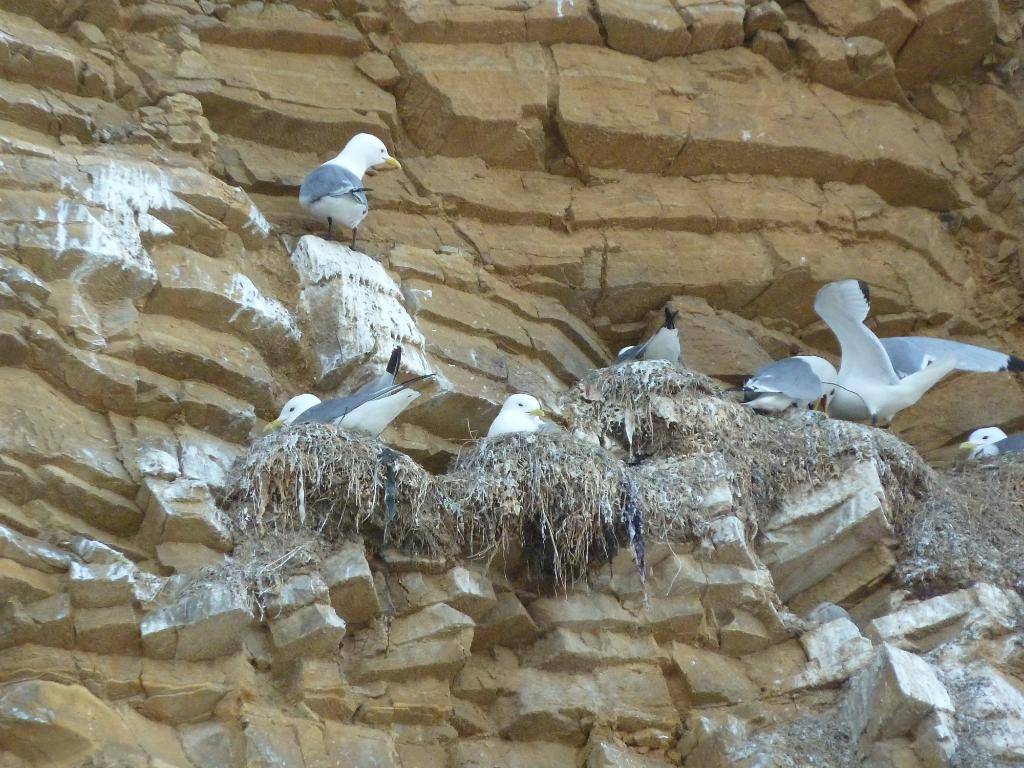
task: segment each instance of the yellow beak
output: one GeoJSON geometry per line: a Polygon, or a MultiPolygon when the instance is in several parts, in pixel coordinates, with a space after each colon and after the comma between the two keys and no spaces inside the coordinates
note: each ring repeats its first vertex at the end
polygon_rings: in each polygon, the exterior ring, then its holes
{"type": "Polygon", "coordinates": [[[529,412],[533,415],[543,418],[547,417],[546,412],[542,409],[536,409],[529,412]]]}
{"type": "Polygon", "coordinates": [[[401,170],[402,167],[399,161],[395,158],[391,156],[388,156],[383,164],[385,167],[394,169],[401,170]]]}
{"type": "Polygon", "coordinates": [[[263,430],[263,434],[268,434],[278,429],[282,426],[282,420],[279,418],[270,422],[265,426],[263,430]]]}
{"type": "Polygon", "coordinates": [[[973,449],[977,446],[975,444],[968,442],[964,442],[959,445],[959,450],[968,451],[973,449]]]}

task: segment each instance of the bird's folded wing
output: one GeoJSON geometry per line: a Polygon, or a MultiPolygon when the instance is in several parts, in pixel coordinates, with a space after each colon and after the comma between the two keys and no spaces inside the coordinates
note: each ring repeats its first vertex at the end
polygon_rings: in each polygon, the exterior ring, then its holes
{"type": "Polygon", "coordinates": [[[325,401],[303,412],[293,423],[297,424],[310,422],[329,423],[339,420],[366,403],[383,398],[433,378],[433,373],[413,378],[399,384],[393,384],[373,391],[361,390],[352,395],[325,401]]]}
{"type": "Polygon", "coordinates": [[[1000,454],[1024,452],[1024,434],[1016,434],[1003,439],[993,444],[998,449],[1000,454]]]}
{"type": "Polygon", "coordinates": [[[308,205],[324,198],[351,195],[364,204],[367,202],[362,180],[349,170],[339,165],[332,163],[326,163],[309,173],[301,185],[299,196],[302,203],[308,205]]]}
{"type": "Polygon", "coordinates": [[[764,365],[746,384],[750,387],[765,392],[781,393],[799,402],[811,402],[817,400],[822,394],[822,382],[808,364],[796,358],[788,358],[764,365]]]}
{"type": "Polygon", "coordinates": [[[815,311],[826,323],[838,339],[841,350],[840,377],[849,374],[876,381],[881,384],[896,384],[899,380],[884,348],[877,337],[863,322],[870,310],[865,290],[857,280],[843,280],[826,285],[818,292],[814,304],[815,311]]]}

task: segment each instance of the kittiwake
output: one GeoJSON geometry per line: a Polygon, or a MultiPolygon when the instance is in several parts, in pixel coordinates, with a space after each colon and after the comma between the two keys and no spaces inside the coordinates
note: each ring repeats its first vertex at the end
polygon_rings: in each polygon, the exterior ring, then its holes
{"type": "Polygon", "coordinates": [[[969,451],[968,458],[972,460],[1014,453],[1024,453],[1024,433],[1007,436],[1003,430],[997,427],[989,427],[976,430],[960,445],[960,449],[969,451]]]}
{"type": "Polygon", "coordinates": [[[308,174],[300,187],[299,196],[300,203],[312,214],[327,224],[329,238],[336,223],[352,229],[351,247],[355,248],[357,228],[368,212],[368,203],[362,179],[368,169],[382,167],[401,168],[400,162],[390,155],[384,143],[372,134],[361,133],[354,136],[337,156],[323,164],[308,174]]]}
{"type": "Polygon", "coordinates": [[[664,309],[665,319],[662,325],[653,336],[641,344],[620,349],[612,365],[641,360],[664,360],[678,364],[681,360],[681,349],[675,323],[679,311],[672,312],[667,305],[664,309]]]}
{"type": "Polygon", "coordinates": [[[519,432],[535,432],[546,427],[548,423],[542,418],[545,414],[538,400],[531,395],[519,393],[507,398],[498,414],[489,427],[486,437],[492,437],[519,432]]]}
{"type": "Polygon", "coordinates": [[[400,383],[396,381],[401,358],[400,347],[393,351],[386,373],[376,378],[349,396],[322,401],[314,395],[306,393],[291,398],[283,407],[278,418],[268,424],[263,432],[269,432],[284,426],[307,423],[327,423],[351,431],[377,436],[406,408],[422,394],[411,386],[432,379],[434,374],[419,376],[400,383]]]}
{"type": "Polygon", "coordinates": [[[766,364],[758,369],[745,383],[742,389],[744,403],[755,410],[774,413],[780,412],[792,407],[804,408],[817,405],[822,398],[830,395],[832,389],[829,385],[837,379],[837,373],[833,365],[822,358],[814,356],[795,356],[766,364]]]}
{"type": "Polygon", "coordinates": [[[829,414],[839,418],[853,420],[869,420],[873,424],[888,424],[898,412],[916,403],[924,393],[955,368],[957,360],[949,354],[919,371],[901,379],[897,374],[880,340],[864,323],[870,309],[867,283],[852,279],[829,283],[819,290],[813,308],[835,334],[841,348],[841,360],[833,396],[829,400],[829,414]]]}
{"type": "Polygon", "coordinates": [[[881,340],[897,374],[902,378],[922,370],[942,356],[952,355],[956,361],[955,370],[973,372],[1024,371],[1024,359],[1012,355],[982,347],[949,340],[929,337],[890,337],[881,340]]]}

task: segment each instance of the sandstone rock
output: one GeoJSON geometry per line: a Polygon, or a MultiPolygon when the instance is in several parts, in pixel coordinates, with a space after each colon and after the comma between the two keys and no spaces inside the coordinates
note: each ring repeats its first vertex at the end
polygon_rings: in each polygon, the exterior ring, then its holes
{"type": "Polygon", "coordinates": [[[471,618],[445,604],[438,604],[423,609],[415,613],[397,619],[392,626],[389,639],[393,645],[398,646],[408,643],[464,635],[466,630],[472,630],[475,625],[471,618]]]}
{"type": "Polygon", "coordinates": [[[656,758],[631,752],[622,742],[603,740],[591,745],[585,768],[666,768],[671,764],[656,758]]]}
{"type": "Polygon", "coordinates": [[[292,261],[303,287],[300,299],[300,315],[311,330],[311,342],[319,385],[323,387],[335,386],[344,377],[351,375],[356,365],[373,360],[383,367],[395,344],[403,345],[403,372],[414,375],[429,372],[429,367],[422,353],[423,337],[404,308],[398,287],[381,266],[368,257],[339,244],[326,242],[316,237],[306,236],[301,239],[292,254],[292,261]]]}
{"type": "Polygon", "coordinates": [[[778,690],[792,690],[830,685],[846,679],[868,661],[873,647],[871,641],[864,637],[849,618],[838,618],[820,625],[799,637],[810,663],[800,673],[781,682],[778,690]]]}
{"type": "Polygon", "coordinates": [[[326,603],[328,596],[327,586],[319,572],[295,574],[286,578],[266,597],[265,610],[268,615],[274,618],[280,617],[304,606],[314,603],[326,603]]]}
{"type": "Polygon", "coordinates": [[[321,566],[321,573],[329,591],[331,603],[336,612],[346,623],[358,625],[364,623],[380,612],[381,608],[371,572],[365,556],[362,541],[345,543],[340,550],[326,559],[321,566]]]}
{"type": "Polygon", "coordinates": [[[874,467],[868,464],[859,464],[849,470],[843,477],[801,497],[796,496],[768,523],[761,549],[761,556],[771,573],[780,597],[787,600],[818,582],[833,570],[889,534],[890,529],[883,502],[883,492],[874,467]]]}
{"type": "Polygon", "coordinates": [[[182,728],[180,732],[183,749],[190,760],[197,765],[231,765],[234,761],[235,752],[231,734],[224,725],[216,722],[208,722],[182,728]]]}
{"type": "Polygon", "coordinates": [[[998,4],[993,0],[929,0],[916,7],[919,24],[901,49],[897,58],[897,76],[904,88],[913,88],[931,81],[964,74],[974,67],[992,47],[999,15],[998,4]]]}
{"type": "Polygon", "coordinates": [[[698,596],[684,594],[667,597],[653,597],[628,606],[637,616],[644,627],[649,627],[656,641],[665,642],[673,639],[684,640],[693,640],[708,639],[710,631],[707,622],[705,609],[698,596]]]}
{"type": "Polygon", "coordinates": [[[4,648],[29,643],[65,648],[73,647],[75,637],[75,628],[72,620],[70,600],[66,593],[60,593],[28,604],[23,607],[18,602],[9,602],[0,609],[3,618],[0,622],[0,648],[4,648]]]}
{"type": "Polygon", "coordinates": [[[485,574],[459,566],[448,571],[446,576],[448,596],[446,600],[452,607],[478,621],[498,603],[490,580],[485,574]]]}
{"type": "Polygon", "coordinates": [[[900,0],[854,0],[848,3],[841,0],[808,0],[807,4],[819,21],[835,34],[845,37],[868,36],[882,41],[894,58],[917,23],[917,15],[900,0]]]}
{"type": "Polygon", "coordinates": [[[786,18],[785,14],[780,5],[774,0],[769,0],[765,2],[761,2],[748,8],[744,21],[744,31],[748,38],[755,36],[759,32],[774,32],[781,27],[786,18]]]}
{"type": "Polygon", "coordinates": [[[719,645],[722,652],[734,656],[740,656],[762,650],[771,644],[772,640],[763,623],[748,611],[737,608],[731,610],[723,617],[719,617],[719,645]]]}
{"type": "Polygon", "coordinates": [[[851,737],[864,743],[901,736],[912,730],[922,718],[935,711],[952,712],[953,702],[929,663],[923,659],[884,643],[877,651],[872,663],[854,679],[846,704],[846,715],[850,725],[851,737]]]}
{"type": "Polygon", "coordinates": [[[894,63],[890,54],[881,41],[865,36],[844,38],[834,37],[814,28],[804,27],[795,39],[797,50],[805,70],[811,79],[840,91],[867,98],[882,99],[901,102],[904,98],[902,89],[896,79],[894,63]]]}
{"type": "Polygon", "coordinates": [[[496,604],[477,624],[474,634],[472,647],[474,651],[485,651],[496,645],[514,647],[532,642],[539,633],[537,627],[529,613],[516,596],[510,592],[504,592],[498,595],[496,604]]]}
{"type": "Polygon", "coordinates": [[[77,761],[87,758],[102,746],[114,744],[133,745],[134,740],[121,720],[107,705],[80,686],[41,681],[26,681],[6,685],[0,688],[0,732],[4,737],[5,746],[26,759],[51,763],[77,761]]]}
{"type": "Polygon", "coordinates": [[[220,551],[226,552],[230,549],[231,537],[226,525],[206,485],[200,481],[183,478],[170,481],[150,477],[145,479],[140,489],[138,504],[146,510],[146,516],[139,534],[142,539],[155,545],[166,542],[176,542],[198,544],[220,551]]]}
{"type": "Polygon", "coordinates": [[[249,719],[245,726],[244,734],[245,746],[245,764],[262,768],[270,768],[274,766],[282,768],[302,768],[305,764],[302,751],[296,739],[295,731],[285,722],[275,722],[263,717],[249,719]]]}
{"type": "Polygon", "coordinates": [[[451,764],[453,768],[489,768],[496,765],[506,766],[510,768],[561,768],[574,764],[576,750],[567,745],[540,741],[534,741],[523,743],[492,739],[458,741],[451,749],[451,764]]]}
{"type": "Polygon", "coordinates": [[[743,45],[745,7],[740,3],[726,0],[722,2],[698,3],[683,2],[679,11],[687,24],[691,35],[687,53],[692,54],[743,45]]]}
{"type": "Polygon", "coordinates": [[[448,682],[431,678],[389,684],[385,695],[366,702],[361,706],[359,714],[360,720],[368,724],[379,726],[393,724],[418,725],[428,726],[445,724],[452,715],[452,704],[448,682]]]}
{"type": "Polygon", "coordinates": [[[177,658],[189,660],[210,659],[233,652],[239,647],[241,630],[252,621],[251,609],[245,596],[239,595],[226,586],[213,585],[198,594],[180,598],[172,605],[153,611],[145,616],[141,624],[141,633],[144,652],[155,659],[177,658]]]}
{"type": "Polygon", "coordinates": [[[682,676],[689,700],[696,706],[703,706],[717,704],[733,704],[754,699],[760,695],[758,689],[750,680],[740,663],[733,659],[708,651],[673,642],[672,657],[682,676]]]}
{"type": "Polygon", "coordinates": [[[528,610],[542,633],[556,627],[579,631],[629,631],[637,627],[637,620],[622,608],[614,598],[600,593],[580,591],[570,594],[563,598],[540,598],[531,603],[528,610]]]}
{"type": "Polygon", "coordinates": [[[776,68],[785,71],[793,65],[793,58],[786,41],[779,33],[761,30],[755,33],[750,43],[750,50],[763,57],[773,64],[776,68]]]}
{"type": "Polygon", "coordinates": [[[119,605],[105,608],[83,609],[76,608],[74,615],[74,628],[76,643],[82,649],[98,653],[127,655],[138,652],[140,648],[139,619],[134,609],[128,605],[119,605]]]}
{"type": "Polygon", "coordinates": [[[23,535],[6,526],[0,525],[0,557],[9,559],[29,568],[50,573],[58,573],[68,570],[70,559],[67,554],[42,542],[23,535]]]}
{"type": "Polygon", "coordinates": [[[345,622],[339,618],[331,606],[318,605],[309,605],[299,609],[287,617],[271,622],[270,629],[274,647],[275,659],[285,663],[301,656],[329,656],[335,652],[345,634],[345,622]]]}
{"type": "Polygon", "coordinates": [[[566,672],[585,672],[593,669],[621,664],[660,664],[662,652],[651,637],[632,637],[628,635],[607,632],[583,633],[557,628],[547,634],[532,647],[530,655],[530,665],[541,669],[566,672]]]}
{"type": "Polygon", "coordinates": [[[389,681],[403,681],[428,676],[451,677],[462,667],[470,653],[473,632],[467,629],[454,636],[412,642],[392,648],[384,656],[363,658],[350,673],[350,677],[354,682],[389,681]]]}
{"type": "Polygon", "coordinates": [[[4,595],[18,600],[24,603],[43,599],[57,593],[59,583],[54,575],[23,566],[12,560],[0,560],[0,586],[4,595]]]}
{"type": "Polygon", "coordinates": [[[347,720],[354,714],[360,704],[354,690],[348,685],[340,671],[337,661],[333,659],[304,658],[298,659],[292,666],[286,676],[289,691],[292,697],[301,701],[312,710],[322,717],[339,720],[347,720]]]}
{"type": "Polygon", "coordinates": [[[76,563],[72,563],[69,571],[71,600],[76,607],[90,607],[95,608],[130,604],[133,598],[136,579],[136,570],[133,565],[122,562],[83,565],[76,563]]]}
{"type": "Polygon", "coordinates": [[[790,607],[797,612],[803,612],[824,601],[850,607],[867,595],[872,594],[892,571],[895,564],[895,558],[890,548],[884,544],[878,544],[871,549],[847,562],[814,586],[804,591],[789,601],[790,607]]]}
{"type": "Polygon", "coordinates": [[[398,109],[415,142],[430,153],[460,156],[475,155],[492,164],[527,169],[543,168],[544,142],[542,118],[547,112],[547,70],[540,45],[520,44],[500,48],[478,45],[452,46],[430,46],[412,43],[396,48],[396,64],[404,77],[398,109]]]}
{"type": "Polygon", "coordinates": [[[193,663],[176,660],[168,661],[143,658],[141,662],[141,673],[139,677],[145,698],[141,711],[149,718],[173,724],[194,722],[209,719],[217,706],[229,691],[230,685],[223,671],[208,663],[193,663]]]}
{"type": "Polygon", "coordinates": [[[397,768],[398,764],[394,741],[392,735],[361,726],[332,723],[328,723],[325,729],[324,742],[328,756],[335,761],[352,761],[353,765],[381,766],[379,768],[397,768]]]}
{"type": "Polygon", "coordinates": [[[518,707],[512,720],[505,730],[507,735],[519,739],[535,739],[543,735],[549,739],[581,744],[583,737],[579,722],[581,718],[598,719],[623,732],[631,732],[649,728],[658,731],[671,731],[676,719],[666,683],[659,669],[648,665],[623,665],[579,675],[566,675],[527,669],[522,670],[518,694],[518,707]]]}
{"type": "Polygon", "coordinates": [[[648,0],[643,3],[629,3],[618,0],[599,0],[597,7],[607,33],[608,45],[616,50],[654,60],[666,56],[679,56],[687,52],[691,37],[686,21],[672,3],[665,0],[648,0]]]}
{"type": "Polygon", "coordinates": [[[178,573],[183,573],[221,564],[226,560],[225,554],[201,545],[195,544],[168,542],[156,546],[157,561],[165,568],[178,573]]]}

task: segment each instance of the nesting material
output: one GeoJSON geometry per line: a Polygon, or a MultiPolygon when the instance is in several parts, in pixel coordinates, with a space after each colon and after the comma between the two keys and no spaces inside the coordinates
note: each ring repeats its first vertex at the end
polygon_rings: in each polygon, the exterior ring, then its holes
{"type": "Polygon", "coordinates": [[[635,472],[600,448],[563,433],[546,432],[527,434],[514,434],[482,440],[458,459],[446,481],[446,500],[453,514],[458,516],[466,553],[477,558],[521,548],[527,565],[534,575],[549,577],[563,586],[584,576],[592,560],[608,561],[622,544],[630,545],[638,568],[643,572],[648,509],[635,472]]]}
{"type": "Polygon", "coordinates": [[[436,498],[437,488],[434,478],[413,460],[374,439],[319,424],[293,426],[255,442],[234,470],[226,500],[235,534],[242,537],[308,531],[334,542],[349,535],[361,535],[376,548],[391,546],[434,557],[451,553],[457,537],[436,498]]]}
{"type": "Polygon", "coordinates": [[[925,593],[939,593],[983,581],[1014,589],[1024,594],[1024,458],[1010,455],[983,462],[972,462],[935,473],[931,479],[926,500],[912,509],[898,522],[897,529],[903,545],[900,572],[905,582],[916,585],[925,593]]]}

